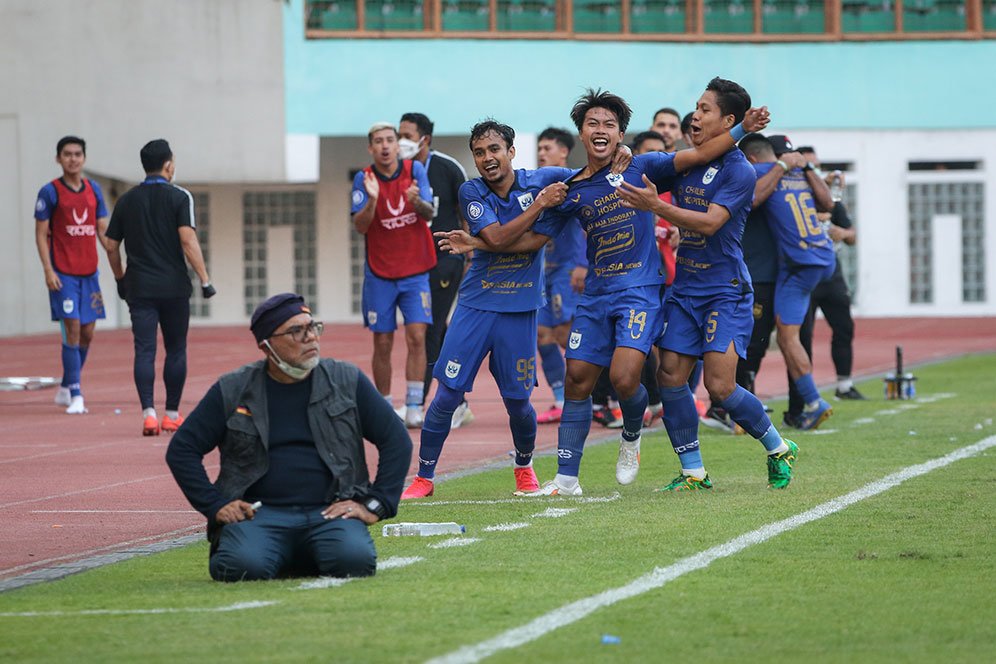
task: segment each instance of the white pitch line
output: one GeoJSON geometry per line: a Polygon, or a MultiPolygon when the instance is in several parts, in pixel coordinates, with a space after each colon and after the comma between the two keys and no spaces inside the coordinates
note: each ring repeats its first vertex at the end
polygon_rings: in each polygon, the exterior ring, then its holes
{"type": "Polygon", "coordinates": [[[526,522],[516,522],[514,523],[500,523],[482,528],[482,532],[497,532],[512,531],[528,527],[531,525],[526,522]]]}
{"type": "Polygon", "coordinates": [[[847,494],[833,499],[794,516],[768,524],[739,536],[727,542],[680,560],[664,568],[659,567],[627,584],[565,605],[516,628],[511,629],[491,639],[473,645],[465,646],[443,656],[429,660],[429,664],[452,664],[477,662],[496,653],[529,643],[561,627],[574,623],[601,609],[661,587],[685,574],[705,568],[715,561],[728,557],[809,523],[829,516],[859,502],[884,492],[906,481],[923,475],[963,459],[975,456],[996,445],[996,436],[991,436],[975,444],[958,449],[945,456],[900,470],[847,494]]]}
{"type": "Polygon", "coordinates": [[[478,538],[468,537],[457,537],[437,542],[439,543],[430,544],[428,548],[437,549],[460,547],[470,545],[482,541],[478,538]]]}
{"type": "Polygon", "coordinates": [[[531,515],[535,518],[559,518],[567,515],[577,510],[577,508],[549,508],[541,512],[531,515]]]}
{"type": "Polygon", "coordinates": [[[852,421],[852,425],[859,426],[870,424],[876,422],[876,418],[867,417],[862,418],[858,418],[852,421]]]}
{"type": "Polygon", "coordinates": [[[875,412],[875,414],[879,416],[888,415],[894,415],[899,414],[903,411],[896,409],[886,409],[875,412]]]}
{"type": "MultiPolygon", "coordinates": [[[[425,501],[406,501],[403,507],[429,507],[459,505],[486,505],[509,504],[525,504],[531,501],[532,496],[507,499],[481,500],[425,501]]],[[[614,492],[608,496],[594,496],[584,497],[571,501],[575,503],[594,503],[611,502],[621,498],[620,492],[614,492]]]]}
{"type": "Polygon", "coordinates": [[[0,617],[61,617],[65,616],[138,615],[170,614],[185,613],[202,613],[231,612],[265,607],[280,604],[276,601],[251,601],[216,607],[159,608],[145,609],[102,609],[71,611],[14,612],[6,612],[0,613],[0,617]]]}
{"type": "Polygon", "coordinates": [[[810,431],[811,434],[816,435],[826,435],[838,433],[838,429],[818,429],[816,430],[810,431]]]}
{"type": "MultiPolygon", "coordinates": [[[[296,590],[305,590],[322,589],[341,586],[351,581],[355,580],[356,577],[341,578],[337,577],[320,577],[312,581],[303,582],[296,590]]],[[[412,557],[391,557],[377,563],[377,572],[389,569],[394,569],[404,567],[425,560],[419,556],[412,557]]]]}

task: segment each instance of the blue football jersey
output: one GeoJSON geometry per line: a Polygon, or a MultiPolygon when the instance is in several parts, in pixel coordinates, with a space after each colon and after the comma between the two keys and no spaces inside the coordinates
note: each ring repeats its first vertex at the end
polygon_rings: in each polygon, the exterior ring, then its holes
{"type": "Polygon", "coordinates": [[[721,205],[728,210],[730,217],[711,237],[680,228],[681,239],[676,258],[676,276],[671,289],[677,295],[713,295],[720,291],[752,292],[750,276],[744,262],[741,240],[747,215],[751,208],[756,178],[754,169],[740,150],[735,148],[710,163],[694,168],[682,175],[673,191],[673,201],[676,206],[693,211],[706,212],[710,204],[721,205]]]}
{"type": "MultiPolygon", "coordinates": [[[[804,173],[799,169],[794,169],[784,174],[773,193],[760,207],[769,228],[777,243],[779,259],[783,265],[829,265],[835,260],[832,242],[818,219],[812,190],[807,181],[804,173]]],[[[758,178],[765,175],[777,164],[773,162],[754,164],[758,178]]]]}
{"type": "MultiPolygon", "coordinates": [[[[486,311],[507,312],[520,312],[538,309],[544,304],[544,251],[534,252],[508,253],[474,250],[470,270],[462,281],[459,292],[459,304],[486,311]]],[[[533,204],[534,198],[544,187],[555,182],[567,180],[575,172],[564,168],[547,167],[534,170],[515,170],[515,182],[505,198],[494,193],[480,177],[464,182],[459,191],[460,208],[472,235],[477,236],[486,227],[494,223],[505,224],[515,219],[533,204]]]]}
{"type": "Polygon", "coordinates": [[[666,277],[655,236],[656,217],[650,212],[623,207],[616,188],[620,177],[634,186],[644,187],[642,177],[645,173],[659,188],[669,188],[675,176],[672,153],[649,153],[635,156],[624,174],[614,175],[607,166],[587,179],[571,179],[566,201],[534,226],[535,232],[556,237],[563,225],[576,218],[587,235],[586,254],[589,269],[585,282],[585,294],[601,294],[641,286],[664,284],[666,277]]]}
{"type": "Polygon", "coordinates": [[[585,233],[576,221],[572,220],[564,224],[562,231],[547,243],[545,257],[547,274],[563,265],[571,268],[587,265],[585,233]]]}

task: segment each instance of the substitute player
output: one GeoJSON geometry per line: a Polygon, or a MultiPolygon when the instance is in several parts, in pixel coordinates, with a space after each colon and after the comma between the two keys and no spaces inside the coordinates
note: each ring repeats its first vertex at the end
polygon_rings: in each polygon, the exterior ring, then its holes
{"type": "MultiPolygon", "coordinates": [[[[734,382],[738,357],[743,357],[753,324],[751,280],[743,259],[740,239],[754,193],[755,172],[740,150],[732,147],[723,154],[684,173],[673,190],[676,206],[662,202],[653,183],[644,176],[644,188],[625,183],[619,189],[625,205],[662,215],[683,230],[677,257],[678,271],[665,306],[666,329],[657,344],[663,349],[659,374],[665,426],[681,464],[681,473],[662,490],[671,491],[706,489],[713,487],[704,467],[698,441],[698,416],[687,380],[699,356],[704,358],[704,382],[713,402],[724,408],[745,431],[761,441],[767,451],[768,481],[771,488],[784,488],[789,484],[798,448],[792,441],[783,440],[755,396],[734,382]]],[[[738,84],[717,77],[710,81],[696,105],[690,128],[692,144],[699,147],[732,130],[744,117],[750,105],[750,95],[738,84]]]]}
{"type": "Polygon", "coordinates": [[[374,163],[356,174],[353,185],[351,214],[354,227],[365,239],[366,258],[364,266],[363,301],[364,323],[373,332],[374,346],[372,365],[374,382],[381,394],[390,402],[392,372],[391,363],[397,308],[401,309],[404,320],[407,351],[406,372],[405,423],[410,428],[421,427],[423,384],[426,361],[425,339],[427,326],[432,322],[429,272],[436,264],[436,252],[427,222],[433,218],[432,193],[425,168],[420,161],[399,160],[399,133],[389,122],[374,123],[368,133],[368,148],[374,163]]]}
{"type": "Polygon", "coordinates": [[[97,241],[104,245],[108,214],[100,187],[92,180],[83,177],[82,173],[86,160],[86,145],[84,139],[74,136],[66,136],[57,142],[56,160],[62,168],[62,176],[44,185],[39,192],[35,208],[36,245],[49,292],[52,320],[60,322],[62,334],[62,382],[55,396],[55,404],[66,407],[67,414],[87,413],[81,389],[81,374],[93,336],[96,320],[105,318],[103,297],[99,287],[97,241]]]}
{"type": "Polygon", "coordinates": [[[790,375],[805,404],[796,421],[800,429],[815,429],[833,413],[830,404],[821,398],[812,376],[812,364],[800,339],[800,330],[810,307],[811,296],[817,285],[833,275],[836,263],[832,242],[817,217],[817,211],[829,211],[833,205],[829,189],[818,173],[807,165],[786,136],[776,135],[766,138],[758,133],[743,138],[740,148],[754,166],[758,178],[754,192],[753,207],[762,212],[778,247],[778,269],[774,293],[774,310],[778,344],[790,375]],[[790,157],[794,160],[790,164],[785,161],[790,157]]]}

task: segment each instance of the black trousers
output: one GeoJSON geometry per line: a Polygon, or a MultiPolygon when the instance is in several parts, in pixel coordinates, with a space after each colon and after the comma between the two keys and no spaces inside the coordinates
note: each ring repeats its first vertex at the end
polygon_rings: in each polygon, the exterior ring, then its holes
{"type": "Polygon", "coordinates": [[[427,328],[425,341],[427,364],[424,380],[423,401],[424,405],[431,383],[434,366],[438,358],[447,328],[447,317],[456,298],[464,272],[464,260],[451,257],[440,257],[438,263],[429,273],[433,323],[427,328]]]}
{"type": "Polygon", "coordinates": [[[771,282],[753,282],[754,306],[753,310],[754,324],[751,337],[746,352],[746,358],[738,361],[736,377],[737,384],[752,392],[754,391],[754,380],[769,346],[771,334],[775,326],[774,299],[775,284],[771,282]]]}
{"type": "Polygon", "coordinates": [[[166,355],[163,370],[163,378],[166,390],[166,410],[178,410],[185,382],[187,370],[186,349],[190,310],[189,298],[170,298],[166,299],[129,299],[128,303],[131,320],[134,343],[134,382],[143,409],[154,407],[155,360],[157,349],[157,328],[162,330],[166,355]]]}

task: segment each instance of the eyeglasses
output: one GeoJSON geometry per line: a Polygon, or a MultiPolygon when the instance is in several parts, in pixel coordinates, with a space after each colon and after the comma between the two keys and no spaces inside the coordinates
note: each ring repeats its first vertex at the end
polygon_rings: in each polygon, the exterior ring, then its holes
{"type": "Polygon", "coordinates": [[[322,335],[324,328],[324,322],[313,321],[306,325],[302,325],[294,326],[282,333],[269,335],[271,337],[290,335],[295,342],[303,342],[309,335],[313,335],[317,338],[322,335]]]}

